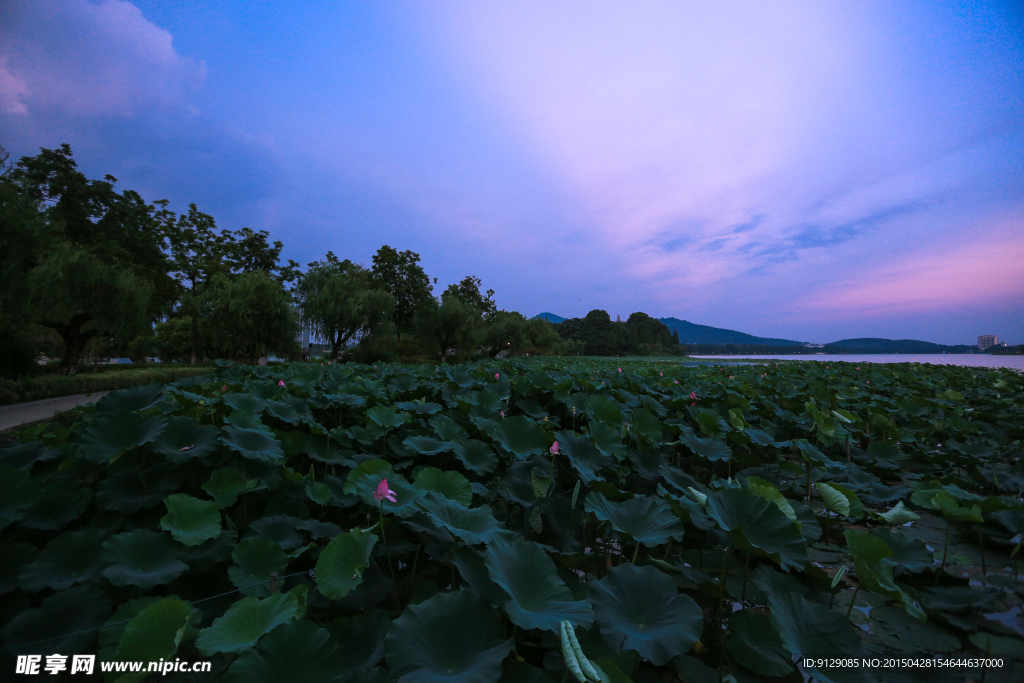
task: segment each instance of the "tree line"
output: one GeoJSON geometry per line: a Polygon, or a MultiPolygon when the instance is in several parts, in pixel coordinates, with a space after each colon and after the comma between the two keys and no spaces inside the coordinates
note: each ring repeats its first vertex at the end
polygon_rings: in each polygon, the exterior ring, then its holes
{"type": "Polygon", "coordinates": [[[165,199],[148,204],[136,191],[115,189],[117,179],[108,174],[102,180],[88,179],[78,168],[68,144],[11,163],[0,149],[0,375],[14,376],[30,368],[46,335],[57,341],[61,374],[76,375],[89,350],[103,349],[111,355],[150,356],[196,363],[216,357],[252,361],[265,354],[299,357],[298,333],[302,322],[329,350],[330,358],[363,360],[434,359],[444,362],[452,357],[567,351],[566,345],[549,322],[498,309],[491,290],[482,293],[480,279],[470,275],[434,297],[434,284],[421,267],[419,254],[384,245],[374,254],[370,268],[329,253],[302,269],[296,261],[281,262],[282,242],[270,242],[268,231],[218,229],[214,218],[191,204],[186,214],[174,214],[165,199]]]}

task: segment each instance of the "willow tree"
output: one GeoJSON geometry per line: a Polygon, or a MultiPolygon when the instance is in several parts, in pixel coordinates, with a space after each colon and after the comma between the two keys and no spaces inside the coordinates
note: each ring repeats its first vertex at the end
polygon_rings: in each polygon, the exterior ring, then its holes
{"type": "Polygon", "coordinates": [[[300,314],[315,336],[331,344],[331,358],[337,358],[342,349],[351,342],[359,340],[393,319],[395,299],[390,293],[377,287],[370,270],[348,260],[341,261],[329,251],[323,261],[310,263],[307,272],[299,278],[294,290],[299,304],[300,314]]]}

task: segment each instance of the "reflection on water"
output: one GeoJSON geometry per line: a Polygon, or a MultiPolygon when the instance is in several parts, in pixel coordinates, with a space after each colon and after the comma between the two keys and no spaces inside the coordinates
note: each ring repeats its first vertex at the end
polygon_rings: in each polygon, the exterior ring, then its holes
{"type": "Polygon", "coordinates": [[[919,363],[942,364],[961,366],[990,367],[1010,368],[1024,371],[1024,355],[953,354],[830,354],[824,355],[810,354],[806,355],[778,355],[692,356],[693,358],[712,359],[800,360],[826,362],[864,363],[919,363]]]}

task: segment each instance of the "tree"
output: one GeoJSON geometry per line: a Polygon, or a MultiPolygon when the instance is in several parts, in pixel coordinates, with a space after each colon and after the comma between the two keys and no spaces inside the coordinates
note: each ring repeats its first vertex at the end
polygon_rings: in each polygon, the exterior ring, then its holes
{"type": "Polygon", "coordinates": [[[309,323],[315,335],[331,343],[331,358],[337,358],[342,348],[353,340],[358,340],[379,328],[382,324],[391,320],[395,303],[394,297],[385,290],[374,288],[370,270],[348,260],[339,261],[333,253],[328,252],[324,261],[309,263],[307,272],[298,280],[295,290],[303,320],[309,323]]]}
{"type": "Polygon", "coordinates": [[[372,278],[374,287],[388,292],[394,299],[394,306],[392,316],[396,331],[400,339],[401,332],[409,328],[417,311],[430,305],[433,300],[430,280],[419,264],[420,258],[418,254],[407,250],[400,253],[388,245],[383,245],[372,257],[372,278]]]}
{"type": "Polygon", "coordinates": [[[487,318],[484,339],[484,344],[489,347],[490,354],[493,358],[505,350],[510,355],[519,355],[527,342],[527,321],[523,315],[517,312],[498,311],[487,318]]]}
{"type": "Polygon", "coordinates": [[[491,289],[487,290],[486,295],[481,294],[480,287],[482,283],[480,279],[474,276],[467,276],[460,283],[450,285],[442,294],[442,299],[453,297],[480,310],[482,315],[488,316],[497,312],[497,308],[493,298],[495,291],[491,289]]]}
{"type": "MultiPolygon", "coordinates": [[[[167,274],[168,266],[155,208],[130,189],[118,194],[114,189],[115,178],[109,175],[103,180],[89,180],[78,169],[67,144],[56,150],[43,149],[35,157],[24,157],[4,174],[5,193],[12,191],[34,203],[39,220],[32,229],[5,209],[6,218],[36,233],[44,247],[24,262],[24,299],[32,320],[59,333],[65,348],[59,372],[69,375],[77,373],[87,341],[95,337],[132,337],[142,332],[168,309],[175,295],[174,282],[167,274]]],[[[14,202],[19,211],[25,211],[24,202],[14,202]]]]}
{"type": "Polygon", "coordinates": [[[285,268],[278,265],[282,242],[268,243],[268,231],[254,231],[247,227],[234,231],[223,229],[217,232],[215,219],[210,215],[199,211],[195,204],[190,204],[188,213],[179,217],[167,210],[165,202],[159,216],[169,243],[172,275],[177,279],[180,295],[179,313],[191,318],[191,364],[197,364],[200,359],[200,319],[210,312],[203,307],[210,298],[209,289],[218,274],[231,277],[250,272],[264,272],[282,284],[295,278],[297,264],[291,260],[285,268]]]}
{"type": "Polygon", "coordinates": [[[295,339],[298,328],[290,298],[282,285],[265,272],[257,270],[244,273],[234,278],[222,274],[215,277],[208,299],[211,341],[219,355],[239,360],[254,361],[258,356],[273,352],[289,354],[295,352],[297,344],[295,339]]]}
{"type": "Polygon", "coordinates": [[[454,297],[448,297],[439,302],[431,299],[429,304],[419,310],[416,317],[416,327],[422,337],[435,343],[435,348],[439,349],[441,361],[446,362],[448,349],[462,350],[464,354],[474,347],[481,327],[480,312],[472,305],[465,303],[454,297]]]}

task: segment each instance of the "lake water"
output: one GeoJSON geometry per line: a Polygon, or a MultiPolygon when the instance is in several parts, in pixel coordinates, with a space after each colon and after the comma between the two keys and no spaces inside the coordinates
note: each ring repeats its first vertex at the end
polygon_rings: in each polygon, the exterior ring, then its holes
{"type": "Polygon", "coordinates": [[[740,360],[741,359],[760,360],[796,360],[859,363],[924,363],[963,366],[1010,368],[1024,371],[1024,355],[953,354],[829,354],[827,355],[741,355],[727,356],[717,355],[711,356],[699,355],[692,358],[740,360]]]}

